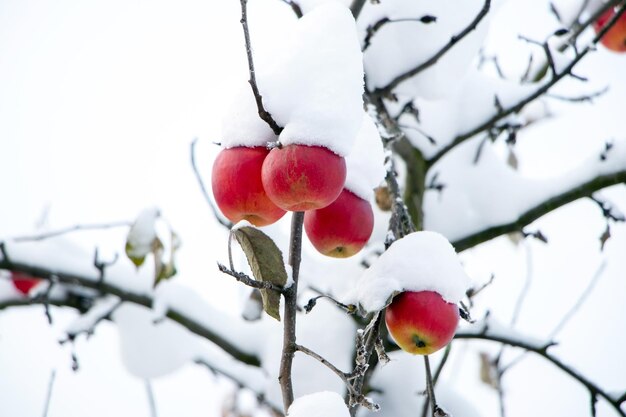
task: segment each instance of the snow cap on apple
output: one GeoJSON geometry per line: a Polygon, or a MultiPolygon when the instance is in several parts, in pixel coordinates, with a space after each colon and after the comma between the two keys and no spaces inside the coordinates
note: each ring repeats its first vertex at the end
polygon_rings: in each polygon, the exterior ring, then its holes
{"type": "Polygon", "coordinates": [[[329,391],[322,391],[297,398],[289,408],[287,415],[289,417],[349,417],[350,413],[344,402],[343,398],[337,393],[329,391]]]}
{"type": "Polygon", "coordinates": [[[358,305],[361,309],[369,313],[381,310],[389,304],[393,295],[405,291],[432,291],[441,295],[444,300],[450,303],[459,304],[470,284],[469,280],[453,247],[445,237],[438,233],[429,231],[413,232],[396,241],[363,273],[354,289],[343,299],[348,303],[358,305]]]}
{"type": "Polygon", "coordinates": [[[429,354],[440,349],[452,339],[458,323],[459,315],[458,305],[469,286],[469,280],[462,267],[454,249],[445,237],[435,232],[414,232],[396,241],[364,273],[347,301],[358,305],[360,309],[370,312],[378,311],[386,307],[385,320],[389,331],[395,342],[405,351],[415,354],[429,354]]]}
{"type": "MultiPolygon", "coordinates": [[[[273,45],[274,54],[270,65],[260,65],[270,60],[255,60],[257,85],[262,96],[264,106],[278,124],[285,128],[280,135],[280,141],[284,146],[293,144],[325,147],[341,157],[349,154],[361,125],[363,116],[363,69],[361,48],[354,19],[346,6],[332,2],[317,7],[294,24],[292,33],[285,37],[283,45],[273,45]]],[[[221,143],[226,148],[241,146],[251,147],[262,146],[277,139],[265,122],[260,119],[251,89],[247,82],[242,82],[241,89],[223,120],[221,143]]]]}

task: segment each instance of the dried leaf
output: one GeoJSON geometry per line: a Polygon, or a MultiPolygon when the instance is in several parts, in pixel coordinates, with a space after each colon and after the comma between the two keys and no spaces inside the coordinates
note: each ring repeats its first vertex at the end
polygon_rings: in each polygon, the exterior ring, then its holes
{"type": "MultiPolygon", "coordinates": [[[[270,282],[276,285],[283,286],[287,283],[287,274],[281,252],[271,238],[257,228],[246,226],[234,230],[231,232],[242,248],[245,254],[253,275],[256,280],[264,282],[270,282]]],[[[263,301],[263,307],[266,313],[275,319],[280,320],[279,306],[280,302],[280,293],[276,291],[262,289],[261,293],[263,301]]]]}
{"type": "Polygon", "coordinates": [[[496,378],[497,372],[494,366],[493,362],[490,357],[487,353],[481,352],[480,355],[480,380],[484,383],[497,390],[498,385],[497,376],[496,378]]]}

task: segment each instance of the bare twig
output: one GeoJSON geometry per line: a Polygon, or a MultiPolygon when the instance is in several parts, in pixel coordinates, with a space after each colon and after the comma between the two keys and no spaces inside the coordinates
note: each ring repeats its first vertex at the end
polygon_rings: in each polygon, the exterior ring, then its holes
{"type": "Polygon", "coordinates": [[[43,417],[47,417],[49,410],[52,394],[52,392],[56,376],[56,370],[52,369],[49,380],[47,392],[46,397],[44,404],[44,406],[43,417]]]}
{"type": "Polygon", "coordinates": [[[302,18],[303,14],[302,10],[298,3],[292,0],[282,0],[285,4],[289,5],[296,16],[298,18],[302,18]]]}
{"type": "Polygon", "coordinates": [[[283,128],[279,126],[268,111],[264,108],[262,96],[261,95],[257,84],[251,45],[247,19],[247,0],[240,0],[241,10],[241,17],[240,22],[242,26],[244,34],[249,72],[249,83],[253,92],[257,106],[259,117],[264,120],[276,135],[280,134],[283,128]]]}
{"type": "Polygon", "coordinates": [[[16,242],[38,241],[63,235],[69,233],[79,231],[98,230],[102,230],[121,227],[128,227],[132,225],[132,222],[124,221],[118,221],[120,222],[103,223],[91,224],[75,225],[53,231],[43,233],[35,235],[14,237],[12,240],[16,242]]]}
{"type": "Polygon", "coordinates": [[[406,72],[396,77],[387,85],[381,88],[375,90],[372,94],[376,96],[387,96],[396,87],[402,82],[416,75],[426,69],[437,63],[442,56],[443,56],[462,39],[475,29],[480,22],[487,14],[490,8],[491,0],[485,0],[483,7],[470,24],[457,34],[452,36],[448,43],[430,58],[421,64],[406,72]]]}
{"type": "Polygon", "coordinates": [[[285,299],[284,316],[283,346],[279,374],[279,381],[282,393],[284,410],[285,415],[294,399],[291,370],[296,346],[296,323],[298,279],[301,260],[302,238],[303,228],[304,212],[294,212],[292,216],[290,248],[289,249],[289,263],[292,268],[292,274],[293,284],[284,290],[283,294],[285,299]]]}
{"type": "Polygon", "coordinates": [[[190,155],[192,168],[197,181],[199,185],[203,195],[215,218],[221,225],[229,229],[233,226],[233,223],[226,219],[220,214],[212,200],[206,188],[203,180],[196,163],[196,146],[198,139],[196,138],[191,142],[190,149],[190,155]]]}
{"type": "Polygon", "coordinates": [[[352,5],[351,3],[350,9],[355,20],[357,19],[361,12],[363,7],[366,2],[366,0],[352,0],[352,5]]]}
{"type": "Polygon", "coordinates": [[[218,262],[218,269],[222,272],[233,277],[238,281],[252,288],[259,289],[264,289],[276,291],[282,294],[285,290],[283,287],[272,283],[268,281],[258,281],[250,277],[244,273],[235,271],[228,268],[222,264],[218,262]]]}
{"type": "Polygon", "coordinates": [[[571,97],[563,96],[555,94],[546,93],[545,97],[558,100],[577,103],[582,102],[593,102],[594,99],[599,97],[605,94],[609,89],[608,85],[602,89],[591,93],[579,96],[571,97]]]}
{"type": "Polygon", "coordinates": [[[417,18],[404,18],[392,19],[385,17],[379,20],[372,25],[368,26],[366,31],[366,35],[363,41],[363,45],[362,50],[364,51],[371,45],[371,41],[374,36],[381,28],[387,24],[391,23],[406,22],[415,22],[424,24],[428,24],[436,21],[436,17],[428,15],[417,18]]]}
{"type": "Polygon", "coordinates": [[[354,389],[351,384],[350,380],[348,378],[348,374],[340,370],[334,365],[329,361],[320,355],[308,348],[304,346],[296,344],[295,346],[296,350],[301,352],[315,359],[321,363],[329,369],[339,377],[345,384],[347,388],[351,394],[355,394],[354,389]]]}
{"type": "Polygon", "coordinates": [[[158,415],[157,411],[156,402],[152,385],[150,381],[151,380],[146,379],[144,382],[145,387],[147,396],[150,413],[150,417],[157,417],[158,415]]]}

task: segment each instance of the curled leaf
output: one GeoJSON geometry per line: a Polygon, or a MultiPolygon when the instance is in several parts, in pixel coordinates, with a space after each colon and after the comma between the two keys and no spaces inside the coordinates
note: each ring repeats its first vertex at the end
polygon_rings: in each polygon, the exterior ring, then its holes
{"type": "MultiPolygon", "coordinates": [[[[246,226],[230,231],[242,248],[245,254],[253,275],[257,281],[266,282],[281,286],[285,285],[287,281],[287,274],[283,260],[282,253],[270,237],[260,230],[250,226],[246,226]]],[[[281,295],[278,291],[262,289],[261,294],[263,302],[263,308],[266,313],[277,320],[280,320],[279,304],[281,295]]]]}

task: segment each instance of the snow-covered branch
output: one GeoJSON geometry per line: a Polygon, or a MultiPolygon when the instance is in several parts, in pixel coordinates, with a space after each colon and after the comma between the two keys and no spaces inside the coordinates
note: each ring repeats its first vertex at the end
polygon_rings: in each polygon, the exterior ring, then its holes
{"type": "Polygon", "coordinates": [[[514,347],[517,347],[544,357],[548,361],[587,388],[592,399],[600,397],[610,404],[617,413],[622,417],[626,417],[626,412],[621,409],[620,405],[620,401],[572,367],[563,362],[547,350],[556,343],[538,341],[529,336],[513,332],[509,329],[498,326],[488,320],[483,320],[466,329],[458,331],[455,336],[455,339],[477,339],[491,341],[514,347]]]}
{"type": "MultiPolygon", "coordinates": [[[[116,296],[123,302],[130,302],[150,309],[158,298],[147,289],[143,291],[133,289],[131,285],[123,286],[123,282],[132,282],[132,273],[128,271],[105,271],[104,279],[100,280],[99,271],[89,263],[72,267],[51,264],[47,260],[63,258],[62,253],[66,250],[59,245],[55,246],[49,241],[30,244],[6,242],[0,243],[1,254],[0,269],[22,272],[31,276],[54,281],[59,284],[94,290],[93,296],[104,294],[116,296]]],[[[206,303],[193,291],[189,291],[186,298],[179,297],[178,304],[172,299],[165,307],[165,317],[178,323],[197,335],[214,343],[236,359],[247,364],[258,366],[260,362],[256,352],[249,347],[253,345],[235,339],[246,333],[253,338],[257,335],[252,325],[237,321],[216,310],[206,303]],[[251,328],[233,331],[240,326],[251,328]]],[[[65,298],[52,298],[48,301],[51,305],[68,306],[86,310],[78,301],[69,295],[65,298]]],[[[3,302],[3,307],[14,305],[24,305],[36,303],[36,300],[10,301],[3,302]]]]}
{"type": "Polygon", "coordinates": [[[453,244],[458,251],[462,251],[499,236],[512,232],[521,231],[524,227],[543,216],[560,207],[578,199],[591,196],[594,192],[610,186],[626,182],[626,169],[616,171],[616,172],[598,176],[575,186],[525,209],[518,217],[509,222],[489,227],[485,229],[467,235],[454,241],[453,244]]]}
{"type": "Polygon", "coordinates": [[[448,43],[431,57],[419,65],[393,79],[389,84],[372,92],[372,95],[382,97],[390,94],[394,88],[404,81],[418,74],[428,68],[437,63],[442,56],[443,56],[461,40],[476,28],[490,10],[491,0],[485,0],[484,5],[474,19],[470,23],[470,24],[457,34],[451,37],[448,43]]]}
{"type": "Polygon", "coordinates": [[[509,115],[519,112],[528,104],[547,93],[552,87],[567,76],[571,76],[574,68],[589,52],[596,50],[596,45],[600,40],[626,10],[626,1],[621,1],[619,9],[608,23],[600,30],[589,44],[575,55],[568,64],[559,70],[555,70],[549,80],[540,84],[538,88],[511,106],[500,108],[498,112],[490,117],[486,120],[479,123],[474,127],[459,135],[450,143],[444,146],[428,159],[427,164],[431,166],[455,147],[481,132],[488,130],[509,115]]]}

